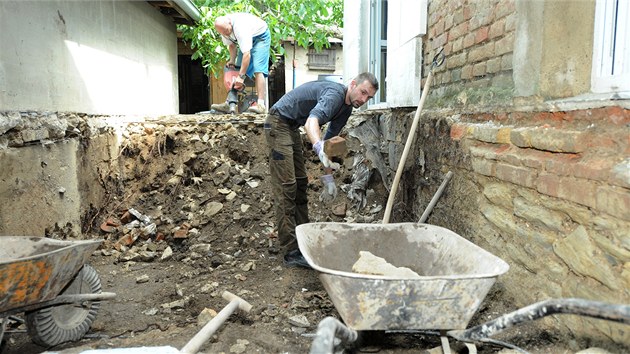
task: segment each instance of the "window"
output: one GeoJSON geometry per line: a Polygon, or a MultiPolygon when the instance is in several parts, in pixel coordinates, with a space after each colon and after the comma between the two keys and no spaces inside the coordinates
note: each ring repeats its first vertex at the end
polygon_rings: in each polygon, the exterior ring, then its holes
{"type": "Polygon", "coordinates": [[[334,49],[323,49],[319,52],[316,52],[315,49],[309,49],[308,58],[308,64],[309,69],[314,70],[318,70],[335,71],[336,58],[336,54],[334,49]]]}
{"type": "Polygon", "coordinates": [[[386,73],[387,39],[387,10],[388,0],[371,0],[370,7],[370,71],[375,75],[379,82],[379,90],[374,98],[370,102],[371,104],[386,103],[386,73]]]}
{"type": "Polygon", "coordinates": [[[630,91],[630,1],[624,0],[596,0],[593,59],[592,78],[592,91],[596,93],[606,93],[626,91],[630,91]]]}

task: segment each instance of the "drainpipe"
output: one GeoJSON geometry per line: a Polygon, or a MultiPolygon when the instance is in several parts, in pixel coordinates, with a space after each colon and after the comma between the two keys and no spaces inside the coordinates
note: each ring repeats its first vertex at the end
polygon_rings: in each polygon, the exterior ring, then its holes
{"type": "Polygon", "coordinates": [[[188,14],[195,22],[200,20],[201,16],[199,11],[198,9],[191,0],[173,0],[176,4],[188,14]]]}

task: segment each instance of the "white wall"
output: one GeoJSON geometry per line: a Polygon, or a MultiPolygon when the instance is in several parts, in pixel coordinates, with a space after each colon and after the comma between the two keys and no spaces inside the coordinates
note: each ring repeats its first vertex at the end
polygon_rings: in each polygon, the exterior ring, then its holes
{"type": "MultiPolygon", "coordinates": [[[[422,64],[422,37],[426,34],[428,5],[427,0],[388,0],[387,35],[387,85],[381,84],[381,88],[386,86],[387,104],[378,104],[379,108],[383,106],[392,107],[417,106],[421,92],[422,64]]],[[[369,56],[370,12],[370,0],[344,0],[344,74],[350,78],[361,72],[370,70],[369,56]]]]}
{"type": "Polygon", "coordinates": [[[422,49],[422,37],[426,34],[428,5],[426,0],[388,0],[387,47],[387,107],[394,107],[417,106],[420,98],[423,60],[422,49]]]}
{"type": "Polygon", "coordinates": [[[176,27],[171,18],[163,15],[145,1],[22,1],[2,0],[0,7],[0,110],[70,111],[93,114],[150,115],[173,114],[178,112],[177,53],[176,27]]]}
{"type": "MultiPolygon", "coordinates": [[[[291,42],[285,42],[284,47],[286,51],[285,54],[285,90],[287,92],[298,86],[306,82],[318,80],[318,75],[339,75],[343,76],[343,61],[344,51],[342,46],[334,44],[329,49],[335,48],[336,62],[334,71],[315,70],[308,68],[308,50],[290,43],[291,42]],[[293,62],[294,58],[296,65],[295,70],[293,67],[293,62]],[[294,79],[293,74],[295,73],[295,87],[293,83],[294,79]]],[[[347,77],[349,78],[343,77],[343,83],[346,84],[353,78],[347,77]]]]}
{"type": "Polygon", "coordinates": [[[359,73],[364,72],[369,70],[369,23],[370,0],[344,0],[344,27],[343,31],[344,65],[343,71],[345,77],[352,78],[356,77],[359,73]]]}

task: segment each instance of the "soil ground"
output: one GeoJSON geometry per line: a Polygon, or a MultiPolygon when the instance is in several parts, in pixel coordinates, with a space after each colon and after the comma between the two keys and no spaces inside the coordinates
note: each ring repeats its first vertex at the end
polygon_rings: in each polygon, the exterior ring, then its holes
{"type": "MultiPolygon", "coordinates": [[[[104,186],[111,191],[106,204],[92,214],[93,228],[87,238],[103,238],[105,241],[89,260],[100,276],[103,291],[117,293],[117,298],[102,303],[98,314],[87,335],[80,341],[47,348],[32,343],[23,326],[13,322],[5,336],[4,354],[30,354],[46,352],[74,353],[89,349],[171,346],[180,349],[201,329],[197,319],[204,309],[218,312],[229,303],[220,296],[228,290],[254,305],[250,313],[234,313],[201,348],[206,353],[308,353],[319,322],[327,316],[339,317],[315,270],[284,266],[274,233],[273,204],[269,181],[264,136],[259,116],[240,116],[241,124],[227,122],[231,117],[205,115],[129,126],[121,154],[122,180],[104,186]],[[137,229],[125,228],[129,209],[150,218],[157,231],[149,236],[142,234],[132,243],[125,245],[124,236],[136,235],[137,229]]],[[[320,165],[305,143],[309,174],[309,204],[311,221],[360,222],[381,222],[387,197],[383,186],[370,185],[365,208],[358,210],[342,191],[333,206],[318,201],[320,165]]],[[[374,331],[360,333],[360,339],[348,352],[371,353],[417,353],[440,346],[440,337],[425,332],[387,333],[374,331]]],[[[507,330],[496,338],[533,353],[573,353],[571,340],[559,338],[532,323],[507,330]]],[[[468,326],[484,322],[514,310],[499,288],[494,287],[468,326]]],[[[337,177],[340,187],[347,188],[353,176],[347,161],[341,161],[343,166],[337,177]]],[[[476,347],[480,353],[511,352],[501,345],[481,344],[476,347]]],[[[461,343],[451,340],[452,348],[457,352],[467,352],[461,343]]]]}

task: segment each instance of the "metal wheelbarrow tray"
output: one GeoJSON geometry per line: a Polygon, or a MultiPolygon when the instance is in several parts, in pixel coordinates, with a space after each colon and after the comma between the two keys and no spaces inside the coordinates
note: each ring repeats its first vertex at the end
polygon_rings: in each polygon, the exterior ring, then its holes
{"type": "Polygon", "coordinates": [[[103,240],[88,240],[70,241],[58,240],[42,237],[18,236],[0,236],[0,319],[2,323],[0,330],[0,341],[6,323],[4,319],[16,313],[25,312],[27,326],[29,334],[36,343],[46,346],[55,345],[65,341],[78,340],[87,332],[100,306],[99,300],[112,299],[116,294],[101,292],[101,284],[98,275],[94,269],[85,263],[103,240]]]}
{"type": "Polygon", "coordinates": [[[369,224],[335,223],[322,222],[297,225],[296,232],[299,248],[309,264],[320,273],[320,280],[346,325],[355,330],[465,329],[498,276],[508,271],[509,267],[506,262],[447,229],[435,225],[413,223],[369,224]],[[354,273],[352,267],[359,257],[359,251],[368,251],[383,258],[396,267],[408,267],[420,275],[419,279],[392,278],[385,276],[354,273]]]}

